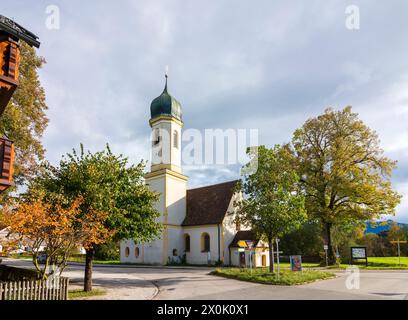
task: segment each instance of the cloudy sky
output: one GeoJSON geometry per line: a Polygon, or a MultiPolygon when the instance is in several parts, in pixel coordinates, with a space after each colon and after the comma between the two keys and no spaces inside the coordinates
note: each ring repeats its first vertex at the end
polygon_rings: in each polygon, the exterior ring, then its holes
{"type": "MultiPolygon", "coordinates": [[[[50,123],[43,139],[49,160],[55,164],[62,155],[82,143],[93,151],[100,149],[108,142],[115,153],[123,153],[134,162],[149,158],[149,108],[151,100],[163,90],[165,65],[169,66],[169,92],[182,103],[185,128],[259,129],[259,143],[270,145],[289,141],[293,132],[308,118],[320,114],[327,107],[341,108],[349,104],[370,127],[378,132],[382,147],[388,156],[399,161],[393,177],[394,187],[407,197],[398,208],[397,220],[408,223],[408,41],[408,2],[404,0],[374,1],[309,0],[275,1],[210,0],[202,1],[172,0],[161,1],[61,0],[15,0],[2,2],[0,13],[13,19],[38,35],[42,44],[38,52],[48,60],[40,75],[47,95],[50,123]],[[360,11],[360,30],[346,29],[346,7],[356,4],[360,11]],[[60,29],[47,29],[47,8],[51,5],[58,6],[60,15],[60,29]]],[[[233,179],[239,175],[235,168],[217,166],[189,168],[190,187],[233,179]]]]}

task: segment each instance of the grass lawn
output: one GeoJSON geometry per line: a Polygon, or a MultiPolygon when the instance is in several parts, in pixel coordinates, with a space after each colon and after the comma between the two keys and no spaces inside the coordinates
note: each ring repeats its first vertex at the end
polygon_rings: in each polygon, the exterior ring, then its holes
{"type": "Polygon", "coordinates": [[[95,289],[89,292],[86,292],[81,289],[76,289],[78,290],[69,290],[68,293],[68,297],[70,300],[73,299],[79,299],[89,297],[105,295],[106,293],[106,291],[98,289],[95,289]]]}
{"type": "Polygon", "coordinates": [[[31,259],[33,258],[32,255],[24,254],[12,254],[11,253],[10,258],[17,259],[33,260],[31,259]]]}
{"type": "MultiPolygon", "coordinates": [[[[123,264],[118,260],[93,260],[93,263],[96,264],[123,264]]],[[[69,262],[72,262],[85,263],[85,255],[79,255],[77,256],[73,256],[68,259],[69,262]]]]}
{"type": "MultiPolygon", "coordinates": [[[[399,260],[398,257],[368,257],[368,266],[365,265],[365,260],[357,260],[358,264],[356,264],[359,268],[371,270],[393,270],[408,269],[408,257],[401,257],[401,264],[399,264],[399,260]]],[[[340,267],[341,269],[345,269],[350,266],[348,265],[350,264],[341,264],[340,267]]]]}
{"type": "Polygon", "coordinates": [[[244,281],[246,281],[266,284],[279,285],[288,285],[286,286],[303,284],[319,280],[327,279],[335,277],[335,273],[324,271],[308,270],[304,270],[301,272],[292,272],[291,270],[285,269],[281,270],[279,276],[275,273],[270,273],[268,269],[262,268],[253,269],[252,272],[248,269],[230,268],[217,268],[210,274],[244,281]]]}

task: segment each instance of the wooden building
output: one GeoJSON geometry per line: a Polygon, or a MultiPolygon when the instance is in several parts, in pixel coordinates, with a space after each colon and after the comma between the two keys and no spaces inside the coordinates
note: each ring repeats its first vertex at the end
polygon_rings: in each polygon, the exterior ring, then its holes
{"type": "MultiPolygon", "coordinates": [[[[18,78],[19,76],[19,68],[20,58],[19,41],[24,41],[31,46],[39,47],[38,37],[10,19],[0,15],[0,119],[12,96],[19,84],[18,78]]],[[[12,185],[12,180],[14,152],[13,142],[6,137],[0,137],[0,192],[2,192],[12,185]]]]}

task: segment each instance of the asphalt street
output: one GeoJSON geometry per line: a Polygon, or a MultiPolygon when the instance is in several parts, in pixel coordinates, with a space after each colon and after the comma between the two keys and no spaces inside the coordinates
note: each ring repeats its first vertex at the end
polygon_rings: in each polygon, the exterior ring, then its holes
{"type": "MultiPolygon", "coordinates": [[[[185,299],[214,299],[218,300],[229,299],[236,300],[295,299],[329,300],[336,299],[368,300],[375,299],[408,299],[408,270],[372,271],[359,271],[359,286],[355,286],[351,289],[347,284],[349,275],[344,271],[338,271],[336,278],[298,286],[279,286],[258,284],[222,278],[210,275],[211,268],[190,267],[186,268],[172,267],[151,267],[129,266],[120,265],[116,266],[95,265],[93,275],[94,287],[104,289],[108,292],[105,296],[94,297],[91,299],[172,299],[176,300],[185,299]]],[[[70,278],[71,288],[81,288],[83,281],[84,266],[80,264],[69,264],[63,275],[70,278]]],[[[31,261],[4,259],[3,264],[25,267],[32,267],[31,261]]]]}

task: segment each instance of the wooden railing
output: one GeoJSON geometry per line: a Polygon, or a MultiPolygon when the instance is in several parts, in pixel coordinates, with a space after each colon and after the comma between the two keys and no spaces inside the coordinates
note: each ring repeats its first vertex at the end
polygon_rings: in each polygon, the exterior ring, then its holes
{"type": "Polygon", "coordinates": [[[28,280],[14,281],[0,282],[0,300],[68,300],[68,291],[69,279],[64,277],[56,277],[45,280],[28,280]]]}

